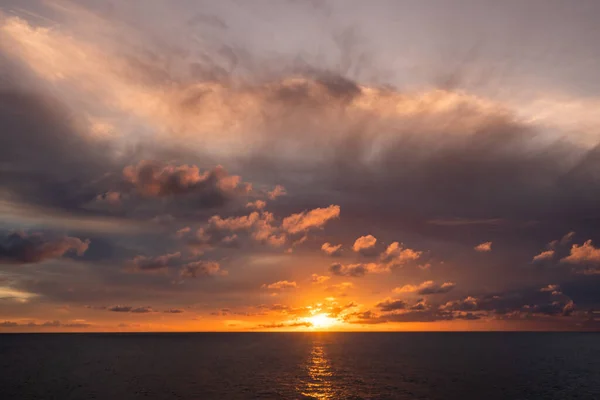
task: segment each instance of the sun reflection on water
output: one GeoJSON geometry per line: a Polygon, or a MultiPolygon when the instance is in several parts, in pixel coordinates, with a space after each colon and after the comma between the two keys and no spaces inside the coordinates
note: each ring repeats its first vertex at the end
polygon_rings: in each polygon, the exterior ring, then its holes
{"type": "Polygon", "coordinates": [[[320,341],[314,341],[312,349],[306,363],[306,367],[309,379],[302,383],[300,390],[302,395],[317,399],[324,400],[336,398],[333,382],[333,371],[323,345],[320,341]]]}

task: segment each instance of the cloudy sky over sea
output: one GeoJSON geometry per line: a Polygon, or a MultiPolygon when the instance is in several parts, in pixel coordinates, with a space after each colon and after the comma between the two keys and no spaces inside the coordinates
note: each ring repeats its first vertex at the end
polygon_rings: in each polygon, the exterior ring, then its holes
{"type": "Polygon", "coordinates": [[[596,311],[600,305],[600,92],[599,1],[478,1],[428,2],[404,1],[133,1],[1,0],[0,5],[0,331],[419,330],[597,330],[596,311]]]}

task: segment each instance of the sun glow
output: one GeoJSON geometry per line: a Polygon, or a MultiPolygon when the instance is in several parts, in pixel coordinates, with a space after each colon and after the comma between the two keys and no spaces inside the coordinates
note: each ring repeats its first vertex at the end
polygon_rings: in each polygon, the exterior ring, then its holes
{"type": "Polygon", "coordinates": [[[337,323],[337,319],[329,317],[327,314],[322,313],[318,314],[306,318],[306,321],[312,324],[313,328],[320,329],[326,329],[332,326],[337,323]]]}

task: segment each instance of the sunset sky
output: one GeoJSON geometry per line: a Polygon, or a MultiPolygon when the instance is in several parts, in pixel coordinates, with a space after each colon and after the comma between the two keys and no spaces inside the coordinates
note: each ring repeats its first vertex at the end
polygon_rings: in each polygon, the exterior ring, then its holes
{"type": "Polygon", "coordinates": [[[483,330],[599,330],[600,326],[600,32],[598,1],[406,1],[228,0],[216,1],[0,0],[0,332],[43,331],[483,330]]]}

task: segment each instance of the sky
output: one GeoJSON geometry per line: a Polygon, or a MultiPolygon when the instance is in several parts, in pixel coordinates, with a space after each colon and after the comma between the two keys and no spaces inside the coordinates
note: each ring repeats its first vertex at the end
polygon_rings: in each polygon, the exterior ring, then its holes
{"type": "Polygon", "coordinates": [[[455,1],[451,2],[306,0],[135,1],[0,0],[0,332],[119,331],[294,331],[599,330],[600,326],[600,93],[599,1],[455,1]]]}

